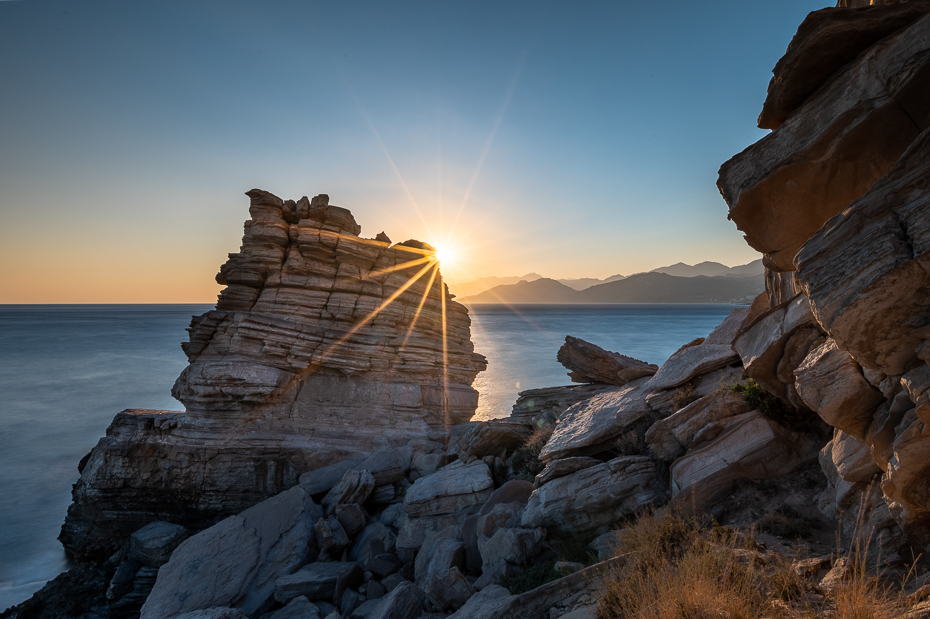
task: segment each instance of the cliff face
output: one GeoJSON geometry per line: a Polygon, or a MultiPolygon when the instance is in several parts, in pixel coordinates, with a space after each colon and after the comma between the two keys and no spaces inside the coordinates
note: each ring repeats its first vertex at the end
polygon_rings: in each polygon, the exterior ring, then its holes
{"type": "Polygon", "coordinates": [[[723,165],[718,185],[731,210],[729,216],[745,234],[748,243],[765,254],[767,293],[765,313],[743,331],[772,332],[762,324],[768,317],[800,301],[809,306],[813,319],[811,336],[785,346],[780,369],[759,367],[757,380],[775,394],[810,408],[837,430],[819,458],[832,487],[820,501],[825,510],[857,512],[858,503],[882,514],[887,526],[899,525],[910,543],[930,543],[930,413],[926,392],[930,385],[930,275],[930,28],[930,1],[913,1],[860,8],[831,8],[812,13],[800,27],[784,59],[777,64],[759,125],[774,131],[723,165]]]}
{"type": "Polygon", "coordinates": [[[200,528],[297,484],[297,476],[325,465],[382,449],[443,439],[449,426],[470,420],[479,396],[470,384],[487,362],[472,350],[467,310],[449,296],[430,247],[414,240],[392,246],[383,232],[376,240],[359,238],[361,229],[347,209],[328,205],[328,196],[286,202],[268,192],[253,190],[242,247],[221,269],[216,281],[226,285],[214,310],[193,319],[184,348],[190,362],[173,387],[173,395],[186,405],[187,413],[131,410],[117,414],[105,437],[85,459],[61,537],[66,549],[78,557],[104,556],[121,539],[150,520],[169,520],[200,528]]]}

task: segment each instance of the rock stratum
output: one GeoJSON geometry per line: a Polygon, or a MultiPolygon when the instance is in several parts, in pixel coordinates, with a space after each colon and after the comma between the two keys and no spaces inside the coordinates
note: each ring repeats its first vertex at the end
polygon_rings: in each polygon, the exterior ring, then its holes
{"type": "Polygon", "coordinates": [[[81,472],[60,540],[76,558],[102,558],[112,553],[127,534],[156,519],[200,528],[296,485],[300,475],[336,461],[362,457],[373,451],[441,438],[449,427],[471,419],[479,396],[470,384],[487,362],[472,349],[467,311],[450,297],[430,247],[414,240],[394,245],[382,234],[376,239],[360,238],[361,228],[347,209],[329,205],[327,195],[287,202],[265,191],[252,190],[242,246],[221,268],[216,280],[225,286],[214,310],[193,318],[184,348],[190,363],[177,380],[171,393],[186,406],[186,412],[127,410],[117,415],[105,436],[81,464],[81,472]]]}

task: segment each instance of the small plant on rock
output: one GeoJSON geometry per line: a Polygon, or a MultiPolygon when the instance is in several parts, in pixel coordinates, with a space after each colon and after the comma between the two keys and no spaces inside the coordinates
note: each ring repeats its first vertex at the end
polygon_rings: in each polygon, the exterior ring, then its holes
{"type": "Polygon", "coordinates": [[[539,455],[554,431],[553,425],[545,424],[538,428],[526,439],[521,447],[515,451],[508,460],[510,475],[513,479],[519,479],[529,481],[533,481],[536,475],[540,473],[544,467],[543,463],[539,460],[539,455]]]}
{"type": "Polygon", "coordinates": [[[672,399],[674,410],[677,411],[698,400],[700,396],[696,394],[693,384],[689,382],[677,388],[672,399]]]}

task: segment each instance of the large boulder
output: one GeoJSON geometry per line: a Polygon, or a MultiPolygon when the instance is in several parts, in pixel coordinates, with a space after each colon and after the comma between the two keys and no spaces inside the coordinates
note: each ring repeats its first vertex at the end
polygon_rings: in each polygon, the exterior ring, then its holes
{"type": "Polygon", "coordinates": [[[592,455],[615,448],[615,439],[624,433],[632,431],[642,433],[651,421],[654,413],[645,400],[646,392],[644,388],[649,378],[640,378],[622,387],[596,395],[589,399],[572,406],[562,414],[552,435],[540,453],[539,458],[545,462],[566,457],[592,455]]]}
{"type": "Polygon", "coordinates": [[[739,307],[731,310],[727,317],[706,337],[702,345],[732,345],[741,328],[750,312],[750,308],[746,307],[739,307]]]}
{"type": "Polygon", "coordinates": [[[653,378],[646,385],[647,389],[656,390],[669,389],[686,383],[698,376],[727,366],[739,360],[739,358],[730,345],[699,344],[695,346],[690,346],[675,353],[661,366],[653,378]]]}
{"type": "Polygon", "coordinates": [[[838,348],[835,341],[831,339],[809,353],[803,362],[795,371],[797,392],[806,404],[832,426],[839,429],[860,441],[864,441],[875,411],[884,400],[882,393],[867,382],[859,366],[848,353],[838,348]]]}
{"type": "Polygon", "coordinates": [[[220,606],[237,607],[250,616],[263,609],[270,603],[279,577],[293,573],[304,561],[313,538],[312,524],[322,516],[322,511],[299,486],[280,494],[187,539],[175,550],[170,559],[159,571],[155,586],[141,610],[141,619],[161,619],[186,612],[220,606]]]}
{"type": "Polygon", "coordinates": [[[635,379],[654,375],[658,369],[657,365],[647,363],[618,353],[608,351],[584,340],[567,335],[565,342],[557,353],[557,360],[570,371],[568,375],[575,383],[603,383],[621,386],[635,379]]]}
{"type": "Polygon", "coordinates": [[[133,533],[130,537],[130,552],[132,557],[144,565],[157,568],[168,562],[172,553],[180,543],[189,537],[190,533],[185,527],[163,521],[156,521],[133,533]]]}
{"type": "MultiPolygon", "coordinates": [[[[865,194],[881,178],[886,175],[921,131],[930,124],[930,101],[925,91],[930,65],[930,15],[926,15],[870,47],[823,85],[777,129],[721,166],[718,186],[730,209],[729,216],[745,234],[748,244],[765,254],[766,265],[774,270],[792,271],[799,248],[829,220],[865,194]]],[[[874,276],[874,271],[859,266],[852,272],[836,267],[837,277],[874,276]]],[[[840,287],[840,295],[848,288],[840,287]]],[[[851,219],[849,225],[859,225],[851,219]]]]}
{"type": "Polygon", "coordinates": [[[667,490],[660,467],[653,459],[643,456],[623,456],[599,465],[590,467],[556,479],[535,490],[531,496],[522,517],[521,524],[524,528],[547,527],[569,532],[584,532],[593,530],[635,513],[647,505],[662,502],[667,496],[667,490]]]}
{"type": "Polygon", "coordinates": [[[724,390],[703,397],[681,409],[668,417],[656,421],[645,434],[645,440],[650,450],[657,458],[670,462],[682,455],[691,445],[698,432],[710,423],[738,415],[749,411],[749,407],[742,394],[729,390],[724,390]]]}
{"type": "Polygon", "coordinates": [[[769,479],[787,474],[800,465],[815,458],[818,452],[814,442],[765,417],[759,411],[752,411],[706,426],[696,438],[691,450],[671,466],[671,486],[673,496],[685,495],[690,502],[697,505],[706,505],[735,482],[746,479],[769,479]]]}
{"type": "Polygon", "coordinates": [[[305,566],[293,574],[286,575],[278,578],[275,583],[275,599],[279,602],[285,603],[298,596],[304,596],[310,600],[317,600],[332,601],[337,592],[358,586],[363,580],[363,570],[360,564],[353,562],[316,562],[305,566]]]}
{"type": "Polygon", "coordinates": [[[594,383],[533,389],[520,392],[511,412],[510,419],[536,426],[540,423],[554,423],[566,409],[575,404],[607,390],[612,390],[616,386],[600,383],[594,383]]]}
{"type": "Polygon", "coordinates": [[[448,453],[456,455],[461,459],[465,460],[472,456],[479,458],[487,456],[495,456],[512,451],[521,446],[534,431],[533,426],[507,419],[486,421],[470,424],[466,431],[449,444],[448,453]]]}
{"type": "Polygon", "coordinates": [[[418,479],[408,490],[404,499],[404,508],[409,517],[453,515],[471,505],[482,504],[489,498],[494,489],[494,483],[488,466],[482,461],[478,460],[468,464],[458,460],[442,468],[432,475],[418,479]]]}

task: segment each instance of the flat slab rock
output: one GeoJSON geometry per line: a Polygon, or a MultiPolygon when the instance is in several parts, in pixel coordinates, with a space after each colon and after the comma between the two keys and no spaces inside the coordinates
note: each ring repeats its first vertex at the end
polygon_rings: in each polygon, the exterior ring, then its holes
{"type": "Polygon", "coordinates": [[[654,423],[645,434],[646,443],[657,458],[670,462],[683,454],[690,446],[698,432],[709,424],[716,421],[744,413],[749,411],[749,407],[741,394],[727,390],[702,397],[669,416],[654,423]]]}
{"type": "Polygon", "coordinates": [[[697,376],[722,368],[736,362],[739,358],[730,345],[717,345],[705,343],[685,348],[672,355],[659,369],[653,378],[646,384],[646,388],[653,390],[669,389],[686,383],[697,376]]]}
{"type": "Polygon", "coordinates": [[[581,532],[594,530],[602,526],[608,525],[649,505],[664,500],[667,496],[667,489],[658,463],[651,458],[643,456],[622,456],[611,461],[587,468],[554,480],[536,489],[530,497],[521,521],[523,528],[550,527],[569,532],[581,532]]]}
{"type": "Polygon", "coordinates": [[[312,524],[322,516],[322,511],[298,485],[235,516],[230,517],[182,542],[159,571],[154,587],[141,610],[141,619],[161,619],[182,613],[220,606],[237,607],[250,616],[265,606],[273,597],[276,578],[293,572],[303,563],[313,536],[312,524]]]}
{"type": "Polygon", "coordinates": [[[282,576],[275,581],[275,599],[279,602],[286,602],[299,596],[304,596],[310,600],[320,600],[331,601],[340,583],[346,583],[354,578],[357,584],[361,582],[363,573],[361,565],[354,562],[316,562],[305,566],[293,574],[282,576]]]}
{"type": "Polygon", "coordinates": [[[592,455],[613,447],[613,439],[653,414],[652,410],[646,402],[644,385],[649,382],[649,378],[640,378],[622,387],[596,395],[589,399],[572,406],[562,414],[552,435],[540,453],[539,458],[545,462],[572,456],[592,455]]]}
{"type": "Polygon", "coordinates": [[[440,469],[434,474],[418,479],[408,490],[404,499],[404,509],[409,517],[453,515],[463,508],[471,505],[484,503],[491,495],[494,489],[494,483],[488,466],[481,460],[466,464],[459,460],[440,469]]]}
{"type": "Polygon", "coordinates": [[[590,342],[567,335],[565,342],[557,353],[557,361],[570,370],[569,376],[574,383],[602,383],[621,386],[633,380],[655,374],[659,367],[615,352],[608,351],[590,342]]]}

